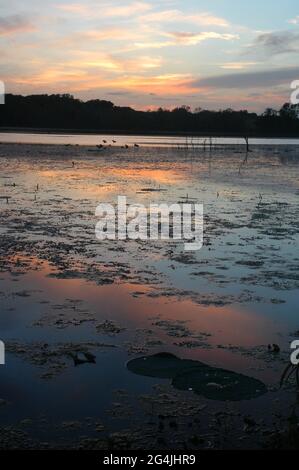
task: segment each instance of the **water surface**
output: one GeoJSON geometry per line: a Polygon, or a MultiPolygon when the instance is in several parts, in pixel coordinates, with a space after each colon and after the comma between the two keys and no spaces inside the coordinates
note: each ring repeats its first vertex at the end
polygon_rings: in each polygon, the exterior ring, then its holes
{"type": "MultiPolygon", "coordinates": [[[[1,367],[0,418],[12,445],[19,447],[37,446],[98,448],[109,445],[149,448],[195,448],[258,447],[274,433],[279,419],[283,430],[296,398],[293,386],[278,390],[279,381],[289,356],[289,345],[299,328],[297,311],[299,282],[298,265],[298,246],[299,146],[255,146],[247,156],[239,146],[232,149],[155,148],[149,147],[122,149],[115,147],[97,151],[89,140],[88,147],[56,145],[4,144],[0,145],[1,197],[0,294],[1,298],[0,337],[7,346],[6,365],[1,367]],[[186,253],[182,243],[175,241],[98,241],[94,234],[96,205],[101,202],[115,204],[118,195],[126,195],[129,202],[139,203],[164,202],[170,203],[193,198],[204,205],[205,221],[204,248],[198,252],[186,253]],[[208,400],[193,393],[174,389],[169,380],[135,375],[125,367],[130,359],[165,352],[248,375],[264,382],[269,391],[257,399],[233,403],[208,400]],[[95,355],[95,361],[75,365],[75,358],[84,359],[84,352],[95,355]],[[280,345],[280,354],[268,352],[268,343],[280,345]],[[246,427],[246,416],[251,416],[256,424],[248,431],[246,427]]],[[[4,448],[10,445],[2,432],[0,446],[4,448]]]]}

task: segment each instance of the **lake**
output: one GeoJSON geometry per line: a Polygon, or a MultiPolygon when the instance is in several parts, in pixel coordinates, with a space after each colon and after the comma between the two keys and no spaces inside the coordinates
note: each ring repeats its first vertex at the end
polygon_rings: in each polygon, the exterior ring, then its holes
{"type": "Polygon", "coordinates": [[[115,145],[99,150],[94,145],[104,140],[111,141],[111,136],[80,135],[0,134],[1,199],[0,292],[1,299],[0,338],[6,346],[6,364],[0,367],[1,448],[166,449],[255,448],[280,446],[288,429],[288,420],[296,403],[294,377],[280,389],[280,378],[289,361],[291,341],[298,338],[299,255],[298,251],[299,217],[299,141],[252,141],[252,151],[247,155],[237,141],[220,140],[219,144],[230,143],[228,147],[197,148],[184,138],[117,136],[115,145]],[[94,231],[97,220],[95,209],[100,202],[116,204],[118,195],[125,195],[131,203],[173,203],[192,200],[204,205],[204,246],[200,251],[186,252],[182,243],[176,240],[97,240],[94,231]],[[202,369],[201,363],[216,376],[203,385],[202,369]],[[225,383],[232,372],[235,381],[229,387],[225,383]],[[249,382],[246,390],[240,388],[245,378],[249,382]],[[266,386],[250,390],[255,383],[266,386]],[[279,345],[279,353],[273,350],[272,344],[279,345]],[[144,361],[144,367],[135,361],[140,358],[144,361]],[[122,149],[117,144],[131,146],[122,149]]]}
{"type": "MultiPolygon", "coordinates": [[[[15,132],[0,132],[0,142],[9,143],[18,143],[70,145],[95,145],[102,144],[116,146],[132,145],[137,144],[141,146],[152,147],[189,147],[191,148],[205,145],[208,147],[210,144],[210,137],[172,136],[160,136],[124,135],[98,134],[88,134],[44,133],[40,132],[36,133],[26,132],[21,133],[15,132]]],[[[251,145],[299,145],[299,139],[279,139],[253,138],[249,141],[251,145]]],[[[231,146],[240,145],[244,145],[244,139],[240,138],[218,138],[212,137],[212,145],[226,145],[231,146]]]]}

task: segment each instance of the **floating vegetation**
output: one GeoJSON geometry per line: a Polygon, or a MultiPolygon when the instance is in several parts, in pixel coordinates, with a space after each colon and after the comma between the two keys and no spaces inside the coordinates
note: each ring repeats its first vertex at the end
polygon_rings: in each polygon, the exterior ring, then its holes
{"type": "Polygon", "coordinates": [[[297,253],[299,229],[298,146],[253,146],[248,162],[236,149],[212,146],[212,153],[207,152],[209,141],[195,148],[192,142],[180,149],[128,148],[109,147],[110,137],[105,143],[98,139],[93,147],[54,145],[2,144],[0,148],[2,197],[0,201],[1,238],[0,259],[1,329],[10,367],[3,367],[0,409],[3,425],[0,435],[0,448],[165,449],[259,448],[268,439],[271,447],[283,445],[289,409],[295,400],[296,370],[288,368],[281,389],[278,382],[289,360],[290,331],[295,330],[296,290],[299,286],[297,253]],[[127,194],[130,200],[142,203],[204,203],[204,245],[201,251],[189,253],[174,239],[166,243],[160,240],[95,240],[95,208],[99,202],[113,202],[118,194],[127,194]],[[57,407],[57,420],[53,414],[53,402],[57,407]],[[246,401],[258,397],[260,401],[251,404],[246,401]],[[124,390],[114,397],[114,388],[124,390]],[[12,377],[13,370],[21,371],[12,377]]]}
{"type": "Polygon", "coordinates": [[[104,322],[99,324],[96,326],[96,330],[100,333],[108,334],[109,335],[113,335],[118,334],[126,330],[124,329],[126,328],[118,326],[117,324],[110,320],[105,320],[104,322]]]}
{"type": "Polygon", "coordinates": [[[6,342],[6,351],[22,358],[31,364],[36,366],[42,370],[40,377],[46,379],[51,379],[62,373],[65,369],[71,365],[77,365],[85,363],[95,363],[96,356],[90,351],[97,351],[115,347],[114,345],[90,341],[78,343],[70,342],[51,344],[38,342],[24,343],[14,341],[6,342]]]}
{"type": "Polygon", "coordinates": [[[259,380],[227,370],[212,367],[198,361],[181,359],[170,353],[160,353],[155,355],[146,357],[146,356],[128,361],[127,368],[133,373],[146,376],[172,379],[172,385],[179,390],[188,390],[211,400],[226,401],[238,401],[254,399],[266,393],[267,389],[266,385],[259,380]]]}

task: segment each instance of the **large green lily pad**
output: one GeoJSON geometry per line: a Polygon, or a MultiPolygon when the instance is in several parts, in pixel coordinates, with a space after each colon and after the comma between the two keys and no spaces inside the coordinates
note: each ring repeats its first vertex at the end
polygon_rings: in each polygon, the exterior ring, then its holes
{"type": "Polygon", "coordinates": [[[139,375],[161,378],[167,378],[172,379],[172,385],[179,390],[191,390],[195,393],[212,400],[225,401],[237,401],[254,399],[267,392],[265,384],[259,380],[235,372],[209,366],[198,361],[181,359],[172,354],[166,353],[162,353],[150,356],[146,356],[128,361],[127,368],[132,372],[139,375]]]}

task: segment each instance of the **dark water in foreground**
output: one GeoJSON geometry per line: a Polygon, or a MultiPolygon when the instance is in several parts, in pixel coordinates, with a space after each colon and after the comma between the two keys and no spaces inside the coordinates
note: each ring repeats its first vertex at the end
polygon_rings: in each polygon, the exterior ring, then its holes
{"type": "Polygon", "coordinates": [[[136,148],[125,151],[113,147],[96,154],[95,148],[4,144],[0,146],[1,196],[0,294],[1,298],[0,337],[6,344],[6,366],[1,366],[0,447],[42,447],[127,448],[249,448],[270,445],[277,432],[285,429],[296,399],[294,384],[278,390],[279,380],[288,361],[290,344],[299,328],[298,311],[299,154],[296,146],[255,147],[247,157],[238,149],[206,151],[179,149],[136,148]],[[118,195],[127,195],[129,202],[176,202],[187,196],[205,205],[205,245],[199,252],[186,253],[179,242],[99,241],[94,237],[95,208],[99,202],[115,203],[118,195]],[[192,390],[178,390],[169,379],[136,374],[126,367],[129,360],[162,352],[174,354],[180,358],[191,359],[261,380],[268,388],[268,392],[252,400],[228,401],[206,399],[192,390]],[[268,343],[279,344],[280,354],[268,352],[268,343]],[[84,353],[93,354],[96,360],[87,363],[84,353]]]}

